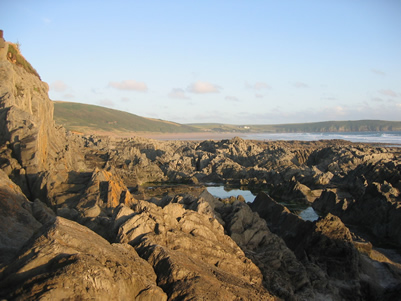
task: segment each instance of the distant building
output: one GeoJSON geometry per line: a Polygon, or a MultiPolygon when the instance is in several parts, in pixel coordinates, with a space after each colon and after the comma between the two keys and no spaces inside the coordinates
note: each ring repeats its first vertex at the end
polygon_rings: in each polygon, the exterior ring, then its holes
{"type": "Polygon", "coordinates": [[[3,37],[3,30],[0,30],[0,48],[4,48],[5,46],[5,41],[3,37]]]}

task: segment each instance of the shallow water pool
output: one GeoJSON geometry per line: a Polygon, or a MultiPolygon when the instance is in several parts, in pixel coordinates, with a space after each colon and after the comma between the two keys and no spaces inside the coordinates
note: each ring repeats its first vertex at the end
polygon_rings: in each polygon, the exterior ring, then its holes
{"type": "MultiPolygon", "coordinates": [[[[214,196],[220,198],[228,198],[232,196],[237,197],[238,195],[242,195],[246,202],[252,203],[256,197],[256,194],[252,193],[250,190],[233,188],[233,189],[226,187],[222,185],[212,185],[207,187],[208,192],[214,196]]],[[[319,216],[312,207],[304,204],[284,203],[278,202],[285,206],[293,213],[298,215],[304,220],[313,221],[318,220],[319,216]]]]}

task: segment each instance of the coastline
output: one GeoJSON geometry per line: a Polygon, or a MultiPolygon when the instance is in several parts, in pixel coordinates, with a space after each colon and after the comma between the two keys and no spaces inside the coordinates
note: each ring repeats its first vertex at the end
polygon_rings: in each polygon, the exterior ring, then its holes
{"type": "Polygon", "coordinates": [[[239,134],[241,133],[225,132],[218,133],[212,132],[195,132],[191,133],[133,133],[137,136],[158,140],[214,140],[231,139],[237,136],[243,136],[239,134]]]}
{"type": "Polygon", "coordinates": [[[178,133],[135,132],[119,132],[101,131],[87,131],[83,132],[71,131],[81,135],[90,135],[105,136],[115,138],[125,138],[138,137],[163,141],[186,141],[221,140],[230,139],[237,137],[247,140],[266,141],[309,141],[332,140],[342,140],[355,143],[378,144],[385,146],[401,147],[401,132],[344,132],[338,133],[334,132],[322,133],[256,133],[226,132],[200,132],[178,133]]]}
{"type": "Polygon", "coordinates": [[[218,133],[214,132],[201,132],[179,133],[166,133],[144,132],[116,132],[98,131],[94,131],[90,133],[86,132],[85,133],[73,131],[74,132],[81,135],[90,135],[107,136],[117,138],[122,138],[139,137],[157,140],[162,140],[166,141],[171,140],[190,140],[194,141],[201,140],[214,140],[231,139],[237,136],[245,137],[241,133],[225,132],[218,133]]]}

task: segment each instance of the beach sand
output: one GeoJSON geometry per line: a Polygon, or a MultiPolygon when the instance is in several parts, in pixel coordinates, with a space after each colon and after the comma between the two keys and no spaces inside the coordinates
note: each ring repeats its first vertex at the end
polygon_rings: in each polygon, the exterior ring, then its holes
{"type": "Polygon", "coordinates": [[[215,132],[204,132],[182,133],[165,133],[143,132],[116,132],[94,131],[82,133],[75,132],[82,135],[90,135],[107,136],[111,137],[120,138],[140,137],[153,139],[158,140],[205,140],[215,140],[230,139],[241,135],[240,133],[226,132],[217,133],[215,132]]]}
{"type": "Polygon", "coordinates": [[[136,133],[137,135],[142,137],[149,138],[157,140],[215,140],[230,139],[234,137],[239,135],[239,133],[226,132],[218,133],[212,132],[214,133],[208,132],[197,132],[193,133],[136,133]]]}

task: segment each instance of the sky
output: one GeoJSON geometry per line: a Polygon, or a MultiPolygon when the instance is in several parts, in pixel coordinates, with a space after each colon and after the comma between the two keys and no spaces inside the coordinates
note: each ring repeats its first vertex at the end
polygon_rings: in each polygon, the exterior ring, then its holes
{"type": "Polygon", "coordinates": [[[401,0],[314,0],[238,1],[234,0],[170,1],[84,1],[0,0],[0,25],[6,41],[19,43],[22,53],[50,86],[49,99],[98,105],[128,112],[142,116],[184,123],[276,124],[338,120],[352,120],[373,119],[401,121],[401,0]]]}

